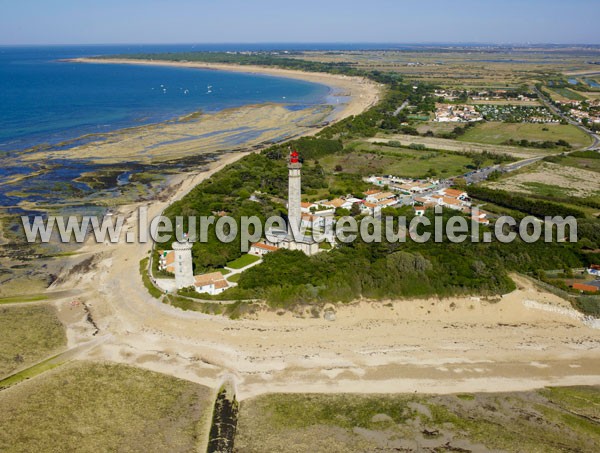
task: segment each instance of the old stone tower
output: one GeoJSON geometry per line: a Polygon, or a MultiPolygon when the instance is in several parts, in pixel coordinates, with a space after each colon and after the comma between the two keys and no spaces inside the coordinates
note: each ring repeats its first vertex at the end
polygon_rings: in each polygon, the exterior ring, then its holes
{"type": "Polygon", "coordinates": [[[193,244],[187,241],[183,242],[177,242],[173,243],[173,248],[175,255],[175,260],[174,264],[175,268],[175,281],[178,289],[189,287],[194,285],[195,282],[193,274],[192,253],[192,248],[193,244]]]}

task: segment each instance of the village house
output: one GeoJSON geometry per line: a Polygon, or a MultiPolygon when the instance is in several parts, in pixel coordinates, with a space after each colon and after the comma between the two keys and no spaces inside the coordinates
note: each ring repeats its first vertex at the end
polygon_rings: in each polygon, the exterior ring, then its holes
{"type": "Polygon", "coordinates": [[[448,188],[445,188],[438,191],[437,190],[437,194],[447,197],[455,198],[462,201],[468,201],[469,199],[467,192],[461,190],[448,188]]]}
{"type": "Polygon", "coordinates": [[[333,208],[334,210],[338,208],[342,208],[346,202],[343,198],[337,198],[332,200],[320,202],[321,205],[329,208],[333,208]]]}
{"type": "Polygon", "coordinates": [[[163,271],[171,273],[175,273],[175,252],[172,250],[166,250],[168,251],[160,250],[159,253],[159,258],[158,267],[159,271],[163,271]]]}
{"type": "Polygon", "coordinates": [[[194,277],[195,281],[194,284],[195,290],[199,293],[205,293],[211,295],[217,295],[221,293],[226,290],[229,286],[228,282],[220,272],[207,273],[209,274],[198,275],[194,277]]]}
{"type": "Polygon", "coordinates": [[[301,226],[312,230],[319,229],[323,229],[325,226],[327,217],[313,214],[302,214],[301,219],[301,226]]]}
{"type": "Polygon", "coordinates": [[[381,192],[379,191],[375,193],[366,194],[366,201],[369,202],[377,204],[384,202],[388,200],[394,200],[396,199],[396,195],[394,193],[390,192],[381,192]]]}
{"type": "Polygon", "coordinates": [[[600,265],[591,264],[587,271],[588,274],[600,277],[600,265]]]}
{"type": "Polygon", "coordinates": [[[263,242],[258,242],[253,244],[252,244],[248,253],[255,256],[261,257],[271,252],[277,251],[278,249],[277,247],[267,244],[263,242]]]}
{"type": "Polygon", "coordinates": [[[600,292],[600,280],[596,280],[596,281],[587,282],[583,283],[572,283],[571,286],[572,289],[581,291],[586,292],[595,293],[600,292]]]}
{"type": "Polygon", "coordinates": [[[441,104],[436,104],[435,119],[436,122],[474,122],[483,120],[482,116],[473,105],[457,105],[441,104]]]}
{"type": "Polygon", "coordinates": [[[301,202],[301,212],[310,214],[311,213],[318,208],[318,205],[314,203],[306,202],[301,202]]]}

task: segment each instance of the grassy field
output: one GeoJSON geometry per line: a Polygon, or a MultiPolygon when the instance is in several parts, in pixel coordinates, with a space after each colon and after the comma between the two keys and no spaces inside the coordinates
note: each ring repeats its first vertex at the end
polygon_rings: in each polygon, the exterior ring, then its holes
{"type": "Polygon", "coordinates": [[[392,174],[402,177],[420,178],[428,176],[439,176],[448,177],[463,174],[470,170],[469,166],[474,166],[473,160],[470,156],[436,151],[417,150],[380,145],[361,141],[356,141],[351,146],[352,151],[339,155],[330,155],[320,160],[320,164],[329,172],[340,171],[346,173],[358,174],[364,176],[375,174],[392,174]]]}
{"type": "Polygon", "coordinates": [[[466,142],[472,142],[490,144],[502,144],[511,139],[515,140],[544,141],[551,141],[555,142],[561,139],[567,141],[573,148],[578,148],[587,146],[591,144],[590,138],[582,131],[572,125],[550,124],[516,123],[486,122],[478,125],[470,129],[463,135],[458,140],[466,142]]]}
{"type": "Polygon", "coordinates": [[[600,387],[573,387],[547,389],[537,392],[498,394],[470,394],[439,396],[405,395],[313,395],[285,394],[269,395],[241,402],[238,431],[235,443],[236,451],[245,452],[281,451],[292,452],[405,451],[487,451],[491,449],[533,452],[576,451],[594,451],[600,441],[600,387]]]}
{"type": "Polygon", "coordinates": [[[58,352],[66,346],[66,337],[64,329],[56,314],[54,307],[42,305],[0,307],[0,377],[4,377],[19,369],[24,368],[42,360],[58,352]]]}
{"type": "Polygon", "coordinates": [[[558,199],[600,197],[600,180],[595,172],[565,165],[559,159],[559,163],[547,162],[541,162],[526,167],[516,172],[507,174],[498,180],[484,183],[486,186],[511,192],[518,192],[546,197],[550,197],[558,199]]]}
{"type": "Polygon", "coordinates": [[[558,97],[564,98],[568,100],[582,101],[586,99],[585,97],[574,91],[567,88],[550,88],[551,91],[556,93],[560,96],[558,97]]]}
{"type": "Polygon", "coordinates": [[[93,452],[104,451],[142,452],[153,451],[185,452],[200,451],[206,441],[207,422],[212,410],[212,392],[203,386],[156,373],[122,365],[97,364],[82,362],[73,362],[54,370],[45,375],[0,392],[0,452],[63,451],[93,452]]]}
{"type": "Polygon", "coordinates": [[[227,278],[228,281],[233,283],[237,283],[241,277],[241,274],[237,273],[239,274],[235,274],[227,278]]]}
{"type": "Polygon", "coordinates": [[[36,295],[15,296],[9,297],[4,297],[0,298],[0,305],[9,304],[19,303],[32,302],[37,302],[48,299],[48,296],[43,294],[38,294],[36,295]]]}
{"type": "Polygon", "coordinates": [[[364,142],[378,143],[389,142],[398,142],[407,147],[413,144],[422,145],[429,149],[448,151],[456,153],[472,153],[489,152],[500,155],[512,156],[516,158],[522,159],[551,154],[555,154],[559,151],[555,149],[525,148],[527,147],[500,145],[492,145],[484,143],[469,142],[435,137],[416,136],[401,134],[396,134],[384,135],[382,134],[374,138],[365,140],[364,142]]]}
{"type": "Polygon", "coordinates": [[[493,58],[468,49],[464,51],[458,50],[454,52],[446,50],[442,53],[435,50],[424,52],[416,52],[409,50],[388,51],[384,52],[374,51],[342,52],[337,53],[321,51],[306,52],[296,57],[305,60],[332,62],[349,62],[361,69],[400,72],[409,80],[433,83],[448,88],[487,89],[505,89],[509,87],[516,87],[543,79],[549,69],[560,72],[569,70],[588,69],[587,61],[596,55],[592,52],[576,55],[567,51],[555,52],[540,52],[520,51],[508,53],[500,52],[494,53],[493,58]]]}
{"type": "Polygon", "coordinates": [[[567,156],[562,156],[556,160],[556,163],[584,170],[587,170],[596,172],[600,172],[600,154],[592,151],[586,151],[588,152],[574,153],[567,156]]]}
{"type": "Polygon", "coordinates": [[[443,122],[428,121],[428,122],[421,123],[416,127],[418,132],[421,134],[424,134],[428,132],[433,132],[434,134],[449,133],[453,131],[456,127],[460,127],[461,125],[455,123],[443,122]]]}
{"type": "Polygon", "coordinates": [[[228,267],[232,269],[240,269],[256,262],[259,261],[260,258],[256,256],[248,254],[246,254],[235,260],[228,263],[227,266],[228,267]]]}

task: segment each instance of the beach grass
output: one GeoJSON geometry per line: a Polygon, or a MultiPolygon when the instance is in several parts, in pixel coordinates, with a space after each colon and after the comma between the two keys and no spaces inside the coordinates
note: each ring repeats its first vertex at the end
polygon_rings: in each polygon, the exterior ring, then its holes
{"type": "Polygon", "coordinates": [[[71,362],[38,378],[30,380],[0,393],[0,452],[63,451],[94,452],[101,451],[161,451],[180,452],[199,451],[206,446],[208,419],[211,413],[212,392],[203,386],[168,376],[124,365],[71,362]]]}
{"type": "Polygon", "coordinates": [[[145,258],[140,261],[139,270],[144,286],[146,287],[151,296],[158,299],[162,297],[162,292],[157,288],[153,284],[148,273],[148,268],[149,258],[145,258]]]}
{"type": "Polygon", "coordinates": [[[36,295],[32,295],[16,296],[6,297],[0,298],[0,305],[7,304],[23,303],[32,302],[37,302],[47,300],[48,296],[44,294],[38,294],[36,295]]]}
{"type": "Polygon", "coordinates": [[[241,402],[236,448],[245,452],[276,451],[302,452],[389,451],[418,451],[427,445],[428,451],[486,451],[491,450],[541,452],[564,451],[592,451],[600,440],[600,418],[597,410],[600,387],[572,387],[547,389],[537,392],[443,395],[435,396],[417,395],[280,394],[263,396],[241,402]]]}
{"type": "Polygon", "coordinates": [[[66,336],[64,328],[58,318],[54,307],[45,305],[27,305],[23,306],[0,307],[0,377],[7,376],[17,370],[25,368],[46,358],[51,355],[55,354],[66,346],[66,336]]]}

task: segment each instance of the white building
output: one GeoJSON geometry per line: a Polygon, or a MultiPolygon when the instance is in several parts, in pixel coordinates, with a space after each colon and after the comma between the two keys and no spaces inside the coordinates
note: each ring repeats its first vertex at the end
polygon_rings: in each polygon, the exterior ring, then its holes
{"type": "Polygon", "coordinates": [[[253,244],[252,244],[248,253],[255,256],[261,257],[267,254],[278,250],[278,248],[274,246],[267,244],[264,242],[258,242],[253,244]]]}
{"type": "Polygon", "coordinates": [[[211,295],[217,295],[228,289],[229,285],[222,274],[219,272],[215,272],[207,274],[199,275],[195,276],[193,285],[198,293],[205,293],[211,295]]]}

